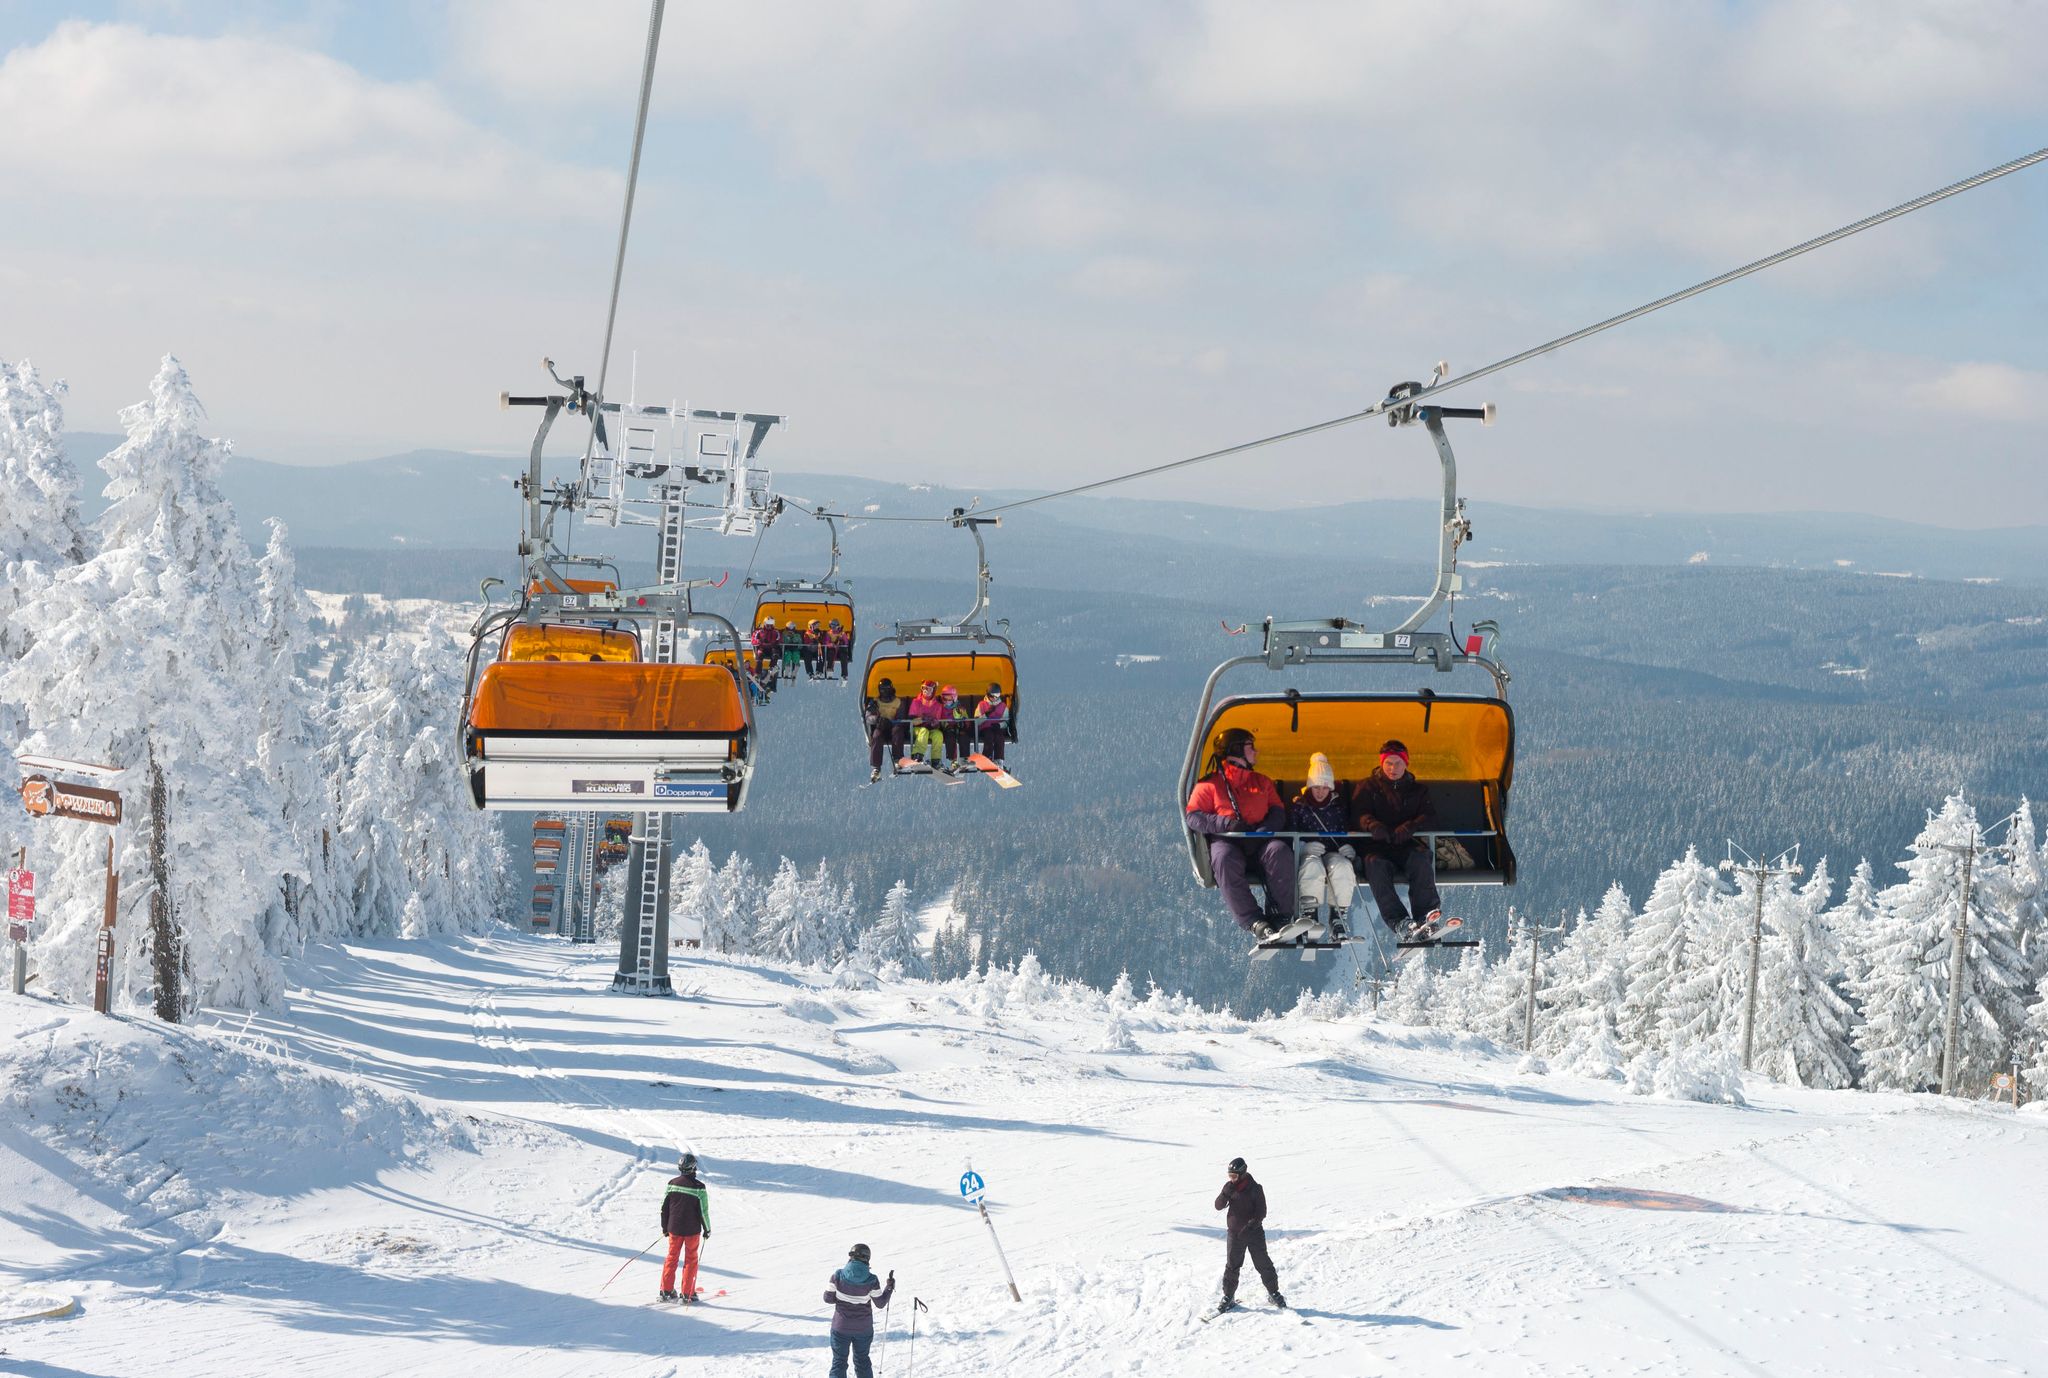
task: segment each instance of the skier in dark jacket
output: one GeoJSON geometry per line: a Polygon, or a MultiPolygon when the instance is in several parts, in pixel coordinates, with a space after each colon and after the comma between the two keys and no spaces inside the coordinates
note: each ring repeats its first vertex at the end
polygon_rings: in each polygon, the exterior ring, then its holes
{"type": "Polygon", "coordinates": [[[709,1237],[708,1192],[698,1176],[698,1160],[694,1152],[684,1151],[678,1160],[679,1174],[668,1183],[661,1208],[662,1231],[667,1237],[667,1254],[661,1278],[660,1300],[694,1303],[697,1296],[697,1278],[700,1241],[709,1237]],[[677,1276],[679,1254],[682,1259],[680,1291],[677,1276]]]}
{"type": "Polygon", "coordinates": [[[1228,1310],[1237,1303],[1237,1270],[1244,1266],[1246,1253],[1266,1286],[1266,1299],[1276,1306],[1286,1306],[1286,1298],[1280,1295],[1280,1274],[1274,1273],[1274,1261],[1266,1256],[1266,1189],[1253,1180],[1242,1159],[1230,1159],[1229,1176],[1217,1198],[1217,1209],[1230,1212],[1222,1218],[1232,1247],[1223,1264],[1223,1300],[1216,1310],[1228,1310]]]}
{"type": "Polygon", "coordinates": [[[1232,1309],[1236,1305],[1234,1296],[1243,1260],[1248,1252],[1273,1305],[1285,1307],[1276,1272],[1267,1251],[1263,1227],[1267,1207],[1263,1189],[1249,1173],[1242,1157],[1233,1159],[1227,1167],[1227,1180],[1214,1203],[1215,1209],[1226,1210],[1228,1248],[1219,1311],[1232,1309]]]}
{"type": "Polygon", "coordinates": [[[1378,770],[1355,786],[1353,797],[1357,831],[1366,834],[1360,868],[1372,891],[1383,922],[1400,938],[1440,918],[1440,901],[1435,881],[1433,849],[1428,840],[1414,837],[1437,826],[1430,791],[1408,769],[1408,749],[1398,740],[1389,740],[1380,749],[1378,770]],[[1395,891],[1396,878],[1407,880],[1412,909],[1423,917],[1418,924],[1395,891]]]}
{"type": "Polygon", "coordinates": [[[846,1378],[850,1355],[858,1378],[874,1378],[869,1351],[873,1333],[873,1309],[887,1308],[893,1293],[893,1270],[885,1283],[879,1283],[870,1267],[871,1252],[867,1244],[855,1244],[849,1252],[848,1262],[832,1275],[822,1299],[835,1307],[831,1330],[833,1354],[831,1378],[846,1378]]]}

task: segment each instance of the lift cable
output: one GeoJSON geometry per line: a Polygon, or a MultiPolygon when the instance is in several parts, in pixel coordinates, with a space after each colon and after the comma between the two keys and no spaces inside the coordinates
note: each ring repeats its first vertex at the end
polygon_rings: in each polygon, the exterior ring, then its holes
{"type": "Polygon", "coordinates": [[[590,410],[591,428],[583,461],[583,473],[587,475],[594,456],[606,383],[638,175],[649,108],[665,0],[652,0],[634,135],[627,179],[595,400],[590,410]]]}
{"type": "MultiPolygon", "coordinates": [[[[1485,377],[1823,247],[2007,175],[2048,160],[2048,147],[2034,152],[1732,270],[1470,372],[1448,378],[1404,396],[1389,397],[1361,411],[1243,443],[1058,490],[981,509],[976,515],[991,516],[1064,497],[1077,495],[1248,452],[1360,422],[1394,410],[1426,404],[1435,395],[1485,377]]],[[[948,517],[868,517],[872,520],[948,522],[948,517]]]]}

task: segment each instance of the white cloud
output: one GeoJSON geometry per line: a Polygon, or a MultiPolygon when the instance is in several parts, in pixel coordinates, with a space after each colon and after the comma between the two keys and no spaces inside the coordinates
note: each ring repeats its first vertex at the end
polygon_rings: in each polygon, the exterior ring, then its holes
{"type": "Polygon", "coordinates": [[[1923,409],[1985,420],[2013,422],[2036,422],[2048,419],[2048,372],[2032,371],[1997,362],[1963,362],[1952,365],[1934,377],[1910,386],[1906,396],[1923,409]]]}
{"type": "Polygon", "coordinates": [[[1070,285],[1079,294],[1100,299],[1128,301],[1155,300],[1171,295],[1182,283],[1184,275],[1179,269],[1151,258],[1125,255],[1109,255],[1089,260],[1071,276],[1070,285]]]}
{"type": "Polygon", "coordinates": [[[544,198],[556,214],[589,201],[610,216],[617,178],[536,159],[460,115],[429,85],[380,82],[324,55],[255,36],[192,37],[149,33],[131,26],[63,23],[41,43],[14,48],[0,62],[0,166],[73,193],[260,202],[377,200],[431,203],[502,203],[544,198]]]}

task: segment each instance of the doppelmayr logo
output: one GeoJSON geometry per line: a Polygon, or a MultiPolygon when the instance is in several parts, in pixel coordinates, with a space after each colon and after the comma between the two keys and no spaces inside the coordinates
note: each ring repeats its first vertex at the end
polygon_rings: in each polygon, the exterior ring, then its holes
{"type": "Polygon", "coordinates": [[[658,782],[654,786],[654,797],[659,798],[723,798],[727,792],[724,784],[712,783],[658,782]]]}
{"type": "Polygon", "coordinates": [[[573,780],[572,793],[580,795],[637,795],[646,793],[645,782],[637,780],[573,780]]]}

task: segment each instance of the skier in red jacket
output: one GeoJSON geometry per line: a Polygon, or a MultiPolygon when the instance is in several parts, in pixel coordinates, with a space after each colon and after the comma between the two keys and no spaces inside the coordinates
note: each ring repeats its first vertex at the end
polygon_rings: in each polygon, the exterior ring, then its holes
{"type": "Polygon", "coordinates": [[[1194,786],[1185,810],[1188,829],[1208,836],[1212,871],[1234,921],[1241,927],[1265,939],[1294,916],[1296,878],[1292,850],[1286,839],[1256,836],[1241,838],[1224,834],[1269,833],[1286,826],[1287,810],[1272,779],[1254,770],[1257,753],[1254,735],[1244,728],[1231,728],[1220,734],[1208,773],[1194,786]],[[1255,857],[1264,872],[1267,900],[1263,913],[1247,878],[1247,860],[1255,857]]]}

